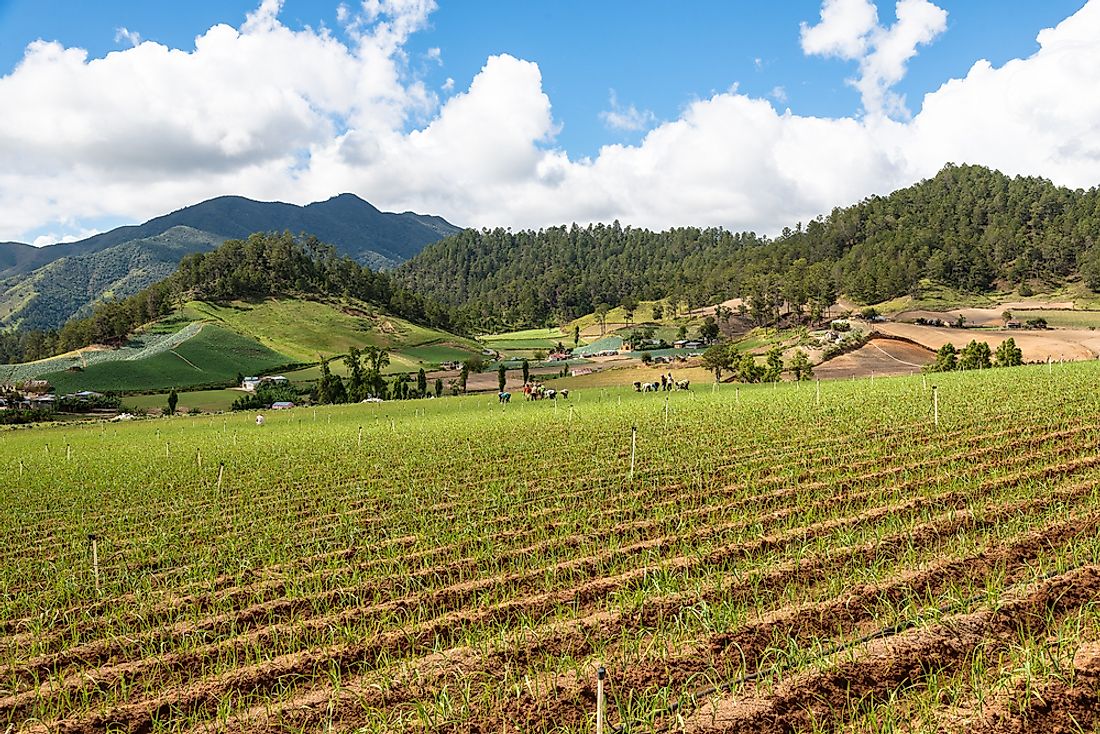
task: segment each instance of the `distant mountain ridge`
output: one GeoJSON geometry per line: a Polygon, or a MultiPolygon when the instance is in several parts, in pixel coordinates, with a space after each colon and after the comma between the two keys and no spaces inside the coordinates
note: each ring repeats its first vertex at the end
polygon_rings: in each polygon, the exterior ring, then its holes
{"type": "Polygon", "coordinates": [[[39,329],[58,327],[72,317],[88,315],[94,303],[109,297],[126,297],[171,274],[185,254],[210,250],[227,239],[244,239],[255,231],[309,233],[360,263],[376,269],[393,267],[408,259],[429,244],[462,230],[438,216],[383,212],[357,196],[345,193],[327,200],[303,206],[278,202],[260,202],[237,196],[217,197],[135,225],[124,226],[77,242],[39,247],[10,242],[0,243],[0,329],[14,326],[39,329]]]}

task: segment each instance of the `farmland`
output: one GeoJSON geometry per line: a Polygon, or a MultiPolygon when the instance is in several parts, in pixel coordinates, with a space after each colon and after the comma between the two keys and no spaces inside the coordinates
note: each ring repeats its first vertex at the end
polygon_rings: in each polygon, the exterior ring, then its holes
{"type": "Polygon", "coordinates": [[[172,348],[158,351],[150,356],[144,354],[131,360],[97,362],[78,372],[70,371],[51,372],[41,375],[61,393],[84,389],[93,389],[101,391],[132,391],[166,389],[179,385],[197,386],[233,383],[238,372],[275,369],[294,361],[253,340],[211,324],[196,325],[196,333],[172,348]]]}
{"type": "Polygon", "coordinates": [[[930,384],[917,377],[804,384],[699,386],[692,391],[648,396],[616,389],[577,391],[568,402],[498,404],[483,397],[302,409],[270,414],[261,428],[246,414],[6,431],[0,444],[2,650],[0,717],[17,731],[593,731],[597,665],[608,669],[608,723],[618,731],[1090,731],[1100,723],[1100,431],[1099,364],[1088,363],[936,375],[940,425],[934,425],[930,384]],[[638,430],[632,473],[631,426],[638,430]]]}

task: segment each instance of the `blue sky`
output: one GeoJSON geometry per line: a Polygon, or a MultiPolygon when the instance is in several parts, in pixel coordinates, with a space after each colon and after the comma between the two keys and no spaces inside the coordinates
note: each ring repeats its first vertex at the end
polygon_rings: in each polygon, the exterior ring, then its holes
{"type": "Polygon", "coordinates": [[[709,224],[769,231],[932,174],[947,161],[989,164],[1011,173],[1035,173],[1072,186],[1100,184],[1090,147],[1095,89],[1092,35],[1100,10],[1076,0],[793,0],[781,3],[536,0],[346,0],[342,16],[338,0],[192,0],[183,4],[118,0],[0,0],[0,103],[20,113],[0,125],[0,155],[8,145],[17,165],[0,182],[0,239],[68,239],[225,193],[304,202],[350,190],[385,208],[437,212],[461,224],[522,226],[611,219],[649,226],[709,224]],[[1029,132],[1031,109],[1058,93],[1054,124],[1029,132]],[[1021,152],[1020,141],[1037,142],[1049,131],[1049,149],[1021,152]],[[1063,23],[1042,54],[1036,35],[1063,23]],[[1080,138],[1083,152],[1067,158],[1066,136],[1080,138]],[[287,54],[301,53],[301,70],[280,66],[287,54]],[[38,39],[55,44],[34,46],[33,62],[17,67],[38,39]],[[805,32],[829,26],[814,46],[805,32]]]}

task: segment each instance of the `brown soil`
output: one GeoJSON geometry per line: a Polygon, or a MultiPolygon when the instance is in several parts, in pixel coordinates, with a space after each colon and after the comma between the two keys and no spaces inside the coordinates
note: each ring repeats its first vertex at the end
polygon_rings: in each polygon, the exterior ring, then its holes
{"type": "MultiPolygon", "coordinates": [[[[438,644],[470,624],[488,624],[518,617],[540,617],[563,603],[588,604],[653,573],[671,569],[686,570],[701,564],[714,564],[745,555],[754,555],[841,528],[856,526],[928,505],[928,500],[914,499],[844,517],[714,549],[708,553],[676,557],[657,565],[640,567],[615,575],[607,575],[602,560],[619,555],[615,552],[556,564],[551,570],[577,569],[596,577],[576,586],[514,599],[475,610],[467,606],[476,592],[493,585],[524,580],[534,583],[542,579],[546,572],[514,574],[512,578],[493,577],[447,587],[430,593],[429,597],[406,597],[302,621],[268,626],[228,640],[151,658],[76,672],[57,682],[49,681],[34,690],[0,699],[0,709],[15,715],[43,697],[55,697],[61,692],[110,687],[139,680],[147,673],[163,674],[194,669],[215,656],[261,648],[288,634],[300,636],[312,630],[322,634],[332,626],[341,626],[431,603],[454,610],[408,628],[382,634],[363,645],[343,645],[281,656],[272,661],[281,672],[269,678],[267,666],[238,668],[229,678],[229,691],[217,684],[217,696],[238,691],[244,680],[255,678],[247,689],[258,690],[299,669],[302,658],[312,667],[320,659],[341,667],[364,658],[372,659],[382,654],[407,656],[427,644],[438,644]]],[[[143,707],[137,702],[92,715],[97,722],[106,723],[128,720],[143,707]]],[[[194,692],[197,683],[180,692],[184,700],[168,705],[181,706],[195,698],[194,704],[204,707],[212,703],[211,698],[194,692]]],[[[620,550],[636,554],[669,544],[665,537],[637,543],[620,550]]],[[[696,534],[704,538],[726,532],[728,528],[701,528],[696,534]]]]}
{"type": "Polygon", "coordinates": [[[834,358],[814,368],[814,376],[821,379],[845,379],[857,377],[910,375],[919,372],[923,366],[934,361],[934,353],[929,349],[902,341],[891,339],[872,339],[864,346],[854,351],[834,358]]]}
{"type": "Polygon", "coordinates": [[[976,705],[971,701],[961,709],[947,711],[939,728],[948,732],[982,734],[1021,734],[1035,732],[1066,734],[1088,731],[1100,720],[1100,642],[1086,640],[1073,655],[1071,672],[1061,677],[1047,680],[1034,680],[1026,670],[1017,675],[1015,685],[1002,689],[976,705]]]}
{"type": "MultiPolygon", "coordinates": [[[[123,658],[128,648],[155,642],[160,646],[176,638],[184,639],[200,632],[223,634],[230,630],[239,632],[260,623],[269,625],[286,617],[309,618],[315,609],[356,602],[360,598],[409,590],[421,579],[453,584],[430,594],[420,602],[460,606],[469,594],[505,584],[515,593],[548,574],[597,575],[606,561],[671,545],[676,540],[715,537],[747,526],[746,521],[705,526],[689,533],[651,537],[647,531],[660,529],[669,522],[645,519],[619,523],[599,533],[555,538],[497,553],[495,562],[521,561],[542,551],[574,548],[615,535],[620,544],[615,550],[564,562],[549,567],[463,581],[463,576],[478,569],[478,557],[460,558],[442,565],[429,566],[410,575],[383,577],[367,585],[332,589],[317,595],[287,599],[278,597],[286,588],[279,578],[249,585],[247,593],[231,589],[236,598],[254,598],[257,590],[272,598],[197,621],[189,614],[187,621],[163,626],[145,635],[101,639],[28,661],[16,669],[17,676],[31,683],[46,672],[75,661],[84,665],[104,663],[112,657],[123,658]],[[632,535],[638,542],[623,545],[632,535]]],[[[832,495],[815,501],[819,509],[853,506],[867,499],[886,498],[874,482],[899,473],[910,475],[917,465],[856,476],[852,482],[817,482],[754,497],[684,509],[678,518],[720,516],[752,503],[758,512],[776,501],[827,489],[832,495]],[[853,494],[841,490],[869,485],[873,487],[853,494]]],[[[1030,466],[1024,473],[987,481],[971,499],[991,489],[1018,481],[1020,476],[1051,476],[1091,465],[1090,459],[1051,468],[1031,466],[1036,459],[1050,452],[1019,453],[1024,445],[1018,445],[1008,465],[1030,466]]],[[[752,524],[772,525],[794,515],[801,504],[754,517],[752,524]]],[[[920,476],[894,486],[890,492],[897,494],[930,481],[926,476],[920,476]]],[[[1027,443],[1036,445],[1077,432],[1067,431],[1034,437],[1027,443]]],[[[977,458],[986,452],[970,450],[955,457],[945,457],[945,464],[964,457],[977,458]]],[[[954,501],[957,495],[951,493],[933,498],[942,505],[954,501]]],[[[362,569],[376,565],[376,561],[361,564],[362,569]]],[[[192,612],[201,599],[192,599],[192,612]]],[[[922,467],[927,469],[941,462],[937,461],[922,467]]],[[[728,496],[723,490],[717,497],[728,496]]]]}
{"type": "MultiPolygon", "coordinates": [[[[589,532],[571,532],[536,543],[520,544],[532,529],[529,515],[513,511],[500,516],[502,531],[516,542],[501,549],[504,566],[493,566],[494,575],[481,576],[475,557],[460,553],[445,561],[437,549],[421,550],[427,564],[402,579],[396,574],[361,585],[329,590],[306,599],[282,599],[283,579],[260,576],[248,586],[273,590],[258,601],[243,594],[229,598],[250,599],[249,607],[167,626],[164,641],[212,630],[232,637],[180,652],[165,644],[159,657],[135,660],[124,659],[149,641],[98,640],[86,648],[64,651],[67,660],[35,661],[41,670],[56,671],[58,663],[84,666],[61,680],[60,690],[93,698],[124,683],[137,683],[134,699],[65,725],[92,728],[114,721],[141,731],[151,725],[143,711],[207,714],[220,698],[240,692],[262,694],[287,683],[280,676],[299,675],[304,683],[321,679],[330,664],[343,672],[355,672],[379,656],[420,655],[457,638],[455,628],[535,618],[568,604],[597,616],[608,594],[642,583],[653,573],[681,572],[773,551],[783,552],[836,530],[874,523],[888,516],[914,516],[955,506],[952,516],[961,517],[975,501],[1023,481],[1069,476],[1098,465],[1092,424],[1086,423],[1033,436],[1014,430],[972,437],[962,434],[938,444],[938,451],[952,444],[959,452],[923,462],[919,451],[900,451],[889,458],[858,458],[854,477],[790,473],[790,464],[773,471],[762,453],[759,458],[760,471],[744,482],[708,488],[702,503],[692,494],[697,485],[663,488],[675,496],[661,498],[659,483],[646,483],[637,495],[655,498],[634,514],[619,514],[612,525],[589,532]],[[327,629],[425,606],[431,607],[434,618],[359,645],[317,645],[327,629]],[[270,644],[287,635],[302,635],[303,644],[312,647],[225,675],[189,682],[190,670],[205,668],[214,660],[270,644]],[[764,537],[747,536],[749,521],[703,523],[685,532],[645,515],[658,505],[681,508],[681,518],[738,517],[737,510],[752,507],[764,537]],[[509,570],[509,563],[529,553],[580,548],[586,554],[537,569],[509,570]],[[813,525],[787,528],[805,501],[841,512],[840,518],[813,525]],[[968,489],[889,502],[910,491],[934,491],[940,482],[962,476],[975,480],[968,489]],[[412,581],[429,579],[442,587],[393,599],[410,590],[412,581]],[[344,608],[340,611],[311,617],[316,601],[344,608]],[[475,603],[514,595],[513,599],[474,610],[475,603]],[[359,606],[373,592],[381,592],[379,604],[359,606]],[[643,566],[615,574],[624,560],[628,567],[643,558],[643,566]],[[606,538],[619,534],[620,545],[607,549],[606,538]],[[541,591],[548,575],[559,588],[541,591]],[[762,493],[750,498],[750,488],[762,493]]],[[[30,699],[19,693],[0,702],[11,719],[27,709],[30,699]]],[[[424,670],[474,667],[471,656],[460,654],[457,663],[449,657],[424,670]]],[[[514,652],[513,663],[555,652],[552,648],[514,652]]],[[[48,683],[32,693],[48,698],[58,696],[58,687],[48,683]]],[[[239,593],[240,576],[225,576],[228,594],[239,593]]],[[[592,620],[600,633],[616,620],[605,614],[592,620]]],[[[529,485],[532,501],[546,488],[529,485]]],[[[573,686],[571,695],[583,695],[583,686],[573,686]]],[[[570,503],[554,498],[563,513],[570,503]]],[[[379,558],[360,562],[384,564],[390,559],[379,558]]],[[[1087,484],[1077,484],[1073,492],[1087,492],[1087,484]]],[[[182,607],[201,602],[201,593],[182,607]]],[[[394,542],[415,543],[417,538],[407,537],[394,542]]],[[[546,523],[558,527],[551,511],[546,523]]],[[[744,471],[752,464],[733,465],[744,471]]],[[[909,436],[906,445],[920,440],[909,436]]]]}
{"type": "MultiPolygon", "coordinates": [[[[951,512],[907,532],[855,547],[837,549],[826,557],[804,558],[739,578],[736,582],[709,589],[701,595],[677,595],[647,599],[644,606],[629,615],[600,611],[563,623],[554,623],[522,634],[474,663],[469,654],[460,654],[461,666],[440,666],[438,655],[408,664],[406,676],[417,685],[386,675],[397,684],[392,688],[376,685],[370,677],[358,683],[344,681],[340,692],[321,690],[306,692],[278,710],[253,711],[244,718],[250,722],[249,730],[258,730],[262,720],[269,729],[272,715],[279,721],[279,730],[293,723],[293,729],[314,720],[316,714],[354,718],[364,695],[373,701],[372,692],[385,688],[387,706],[429,695],[431,690],[458,676],[489,676],[498,667],[530,666],[535,660],[569,655],[578,658],[592,653],[595,639],[614,639],[625,626],[634,628],[655,625],[662,618],[679,613],[686,606],[707,601],[757,598],[792,582],[811,583],[850,564],[883,559],[915,547],[927,546],[963,528],[989,527],[1002,518],[1045,504],[1049,499],[997,506],[979,518],[968,512],[951,512]],[[323,700],[325,709],[316,709],[323,700]]],[[[595,698],[591,680],[568,683],[568,696],[556,680],[537,697],[526,694],[498,712],[485,712],[462,730],[492,732],[504,730],[549,730],[554,724],[579,723],[591,706],[578,706],[577,702],[595,698]]],[[[1036,533],[1024,537],[1003,554],[1003,561],[1026,554],[1026,550],[1091,527],[1083,520],[1049,528],[1043,539],[1036,533]]],[[[618,687],[660,685],[663,676],[672,675],[666,660],[635,681],[626,681],[623,671],[616,672],[618,687]]],[[[688,656],[672,666],[685,675],[696,675],[702,664],[697,656],[688,656]]],[[[1080,496],[1088,490],[1078,486],[1056,496],[1080,496]]],[[[986,558],[992,563],[993,551],[986,558]]]]}
{"type": "Polygon", "coordinates": [[[1096,359],[1100,352],[1100,332],[1083,329],[1063,329],[1036,331],[1024,330],[990,329],[975,330],[932,327],[913,324],[887,322],[875,325],[877,331],[886,334],[904,337],[935,351],[948,342],[961,349],[971,340],[987,342],[993,351],[1005,340],[1011,337],[1022,351],[1024,362],[1039,362],[1065,360],[1069,361],[1096,359]]]}
{"type": "Polygon", "coordinates": [[[903,686],[920,684],[931,672],[956,670],[980,644],[987,649],[1005,643],[1022,630],[1044,630],[1047,622],[1092,601],[1100,591],[1100,566],[1086,566],[1037,583],[1027,593],[1005,599],[995,608],[951,616],[938,623],[864,645],[858,658],[842,653],[827,670],[799,675],[778,684],[773,693],[744,697],[719,698],[698,709],[686,722],[685,732],[790,732],[828,725],[854,706],[867,707],[903,686]]]}

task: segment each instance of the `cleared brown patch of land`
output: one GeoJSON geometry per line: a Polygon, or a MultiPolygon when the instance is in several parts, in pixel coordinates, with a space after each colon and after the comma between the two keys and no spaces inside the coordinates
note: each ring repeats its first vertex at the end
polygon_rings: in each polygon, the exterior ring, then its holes
{"type": "Polygon", "coordinates": [[[814,369],[815,376],[821,379],[839,379],[868,376],[872,374],[879,376],[909,375],[920,371],[921,367],[934,361],[934,354],[930,349],[900,340],[879,338],[872,339],[863,347],[828,361],[814,369]]]}
{"type": "Polygon", "coordinates": [[[1032,330],[986,329],[977,330],[934,327],[913,324],[888,322],[877,324],[875,328],[880,333],[907,338],[932,350],[937,350],[945,344],[950,343],[960,349],[972,340],[988,343],[994,351],[1005,339],[1012,338],[1022,351],[1024,362],[1038,362],[1066,360],[1071,361],[1095,359],[1100,355],[1100,332],[1083,329],[1032,330]]]}

